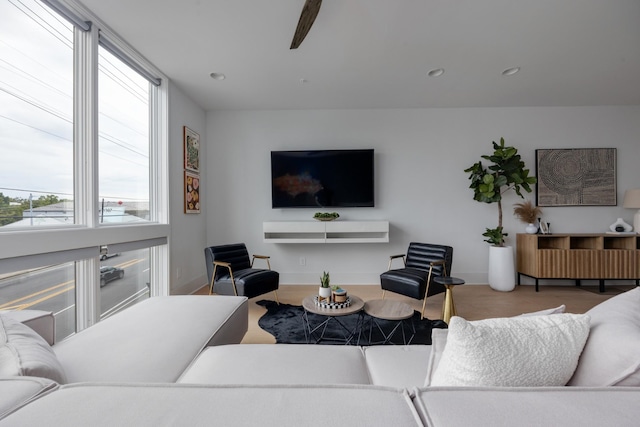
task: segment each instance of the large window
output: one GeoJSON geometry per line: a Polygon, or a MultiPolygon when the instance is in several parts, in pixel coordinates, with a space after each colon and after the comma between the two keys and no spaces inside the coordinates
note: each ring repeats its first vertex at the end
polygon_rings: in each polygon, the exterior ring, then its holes
{"type": "Polygon", "coordinates": [[[100,272],[100,318],[105,318],[120,310],[149,297],[150,291],[149,258],[149,249],[132,250],[118,253],[109,253],[101,255],[100,272]]]}
{"type": "Polygon", "coordinates": [[[26,227],[59,226],[74,223],[73,183],[73,25],[61,18],[37,0],[0,1],[0,144],[2,164],[0,168],[0,227],[26,227]]]}
{"type": "Polygon", "coordinates": [[[99,69],[99,193],[100,213],[99,222],[103,224],[116,223],[125,223],[149,219],[149,97],[150,83],[144,78],[101,46],[98,59],[99,69]]]}
{"type": "Polygon", "coordinates": [[[56,320],[55,340],[58,341],[76,332],[75,290],[75,262],[61,264],[7,273],[0,276],[0,310],[41,310],[53,312],[56,320]]]}
{"type": "Polygon", "coordinates": [[[0,206],[0,309],[40,309],[55,312],[57,325],[56,338],[61,339],[151,295],[167,294],[169,273],[167,240],[170,230],[168,222],[167,97],[166,79],[150,64],[108,28],[100,19],[74,0],[0,0],[0,206]]]}

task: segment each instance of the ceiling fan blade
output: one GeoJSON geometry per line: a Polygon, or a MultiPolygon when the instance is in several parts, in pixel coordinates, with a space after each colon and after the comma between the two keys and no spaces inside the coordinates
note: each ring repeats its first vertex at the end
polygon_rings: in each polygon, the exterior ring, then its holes
{"type": "Polygon", "coordinates": [[[290,49],[297,49],[305,38],[313,24],[318,14],[322,1],[323,0],[306,0],[301,13],[298,24],[291,43],[290,49]]]}

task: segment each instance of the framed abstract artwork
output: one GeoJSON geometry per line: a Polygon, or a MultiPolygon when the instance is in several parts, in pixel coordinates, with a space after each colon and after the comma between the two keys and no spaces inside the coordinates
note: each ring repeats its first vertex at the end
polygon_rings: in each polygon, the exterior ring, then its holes
{"type": "Polygon", "coordinates": [[[617,153],[615,148],[589,148],[585,149],[536,149],[536,175],[538,179],[536,197],[536,204],[543,207],[562,206],[615,206],[617,202],[616,169],[616,161],[617,153]]]}
{"type": "Polygon", "coordinates": [[[200,137],[197,133],[190,129],[186,126],[183,127],[184,131],[184,169],[194,172],[199,172],[200,170],[199,158],[200,146],[200,137]]]}
{"type": "Polygon", "coordinates": [[[184,212],[188,214],[191,213],[200,213],[201,200],[200,199],[200,179],[199,175],[185,170],[184,183],[184,212]]]}

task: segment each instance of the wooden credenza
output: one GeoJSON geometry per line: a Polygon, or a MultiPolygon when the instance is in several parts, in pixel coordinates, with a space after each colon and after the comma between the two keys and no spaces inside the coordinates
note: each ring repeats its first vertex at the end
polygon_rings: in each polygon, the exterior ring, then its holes
{"type": "Polygon", "coordinates": [[[551,234],[547,235],[537,234],[517,234],[517,261],[518,285],[523,274],[535,279],[536,292],[538,289],[538,279],[570,279],[576,281],[576,285],[580,285],[581,279],[599,280],[600,292],[605,292],[605,280],[632,279],[639,285],[640,273],[640,236],[624,234],[551,234]]]}

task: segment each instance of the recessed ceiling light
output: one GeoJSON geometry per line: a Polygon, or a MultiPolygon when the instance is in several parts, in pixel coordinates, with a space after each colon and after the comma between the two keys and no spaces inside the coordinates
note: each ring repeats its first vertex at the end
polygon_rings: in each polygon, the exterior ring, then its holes
{"type": "Polygon", "coordinates": [[[438,77],[442,75],[443,75],[445,70],[442,68],[437,68],[429,71],[428,74],[429,77],[438,77]]]}
{"type": "Polygon", "coordinates": [[[304,78],[300,78],[299,81],[300,84],[304,84],[308,83],[308,80],[304,78]]]}
{"type": "Polygon", "coordinates": [[[502,70],[502,75],[505,76],[510,76],[515,74],[519,72],[520,71],[520,67],[511,67],[513,68],[508,68],[503,71],[502,70]]]}
{"type": "Polygon", "coordinates": [[[218,73],[214,72],[210,74],[210,77],[214,79],[215,80],[223,80],[226,78],[225,74],[221,73],[218,73]]]}

